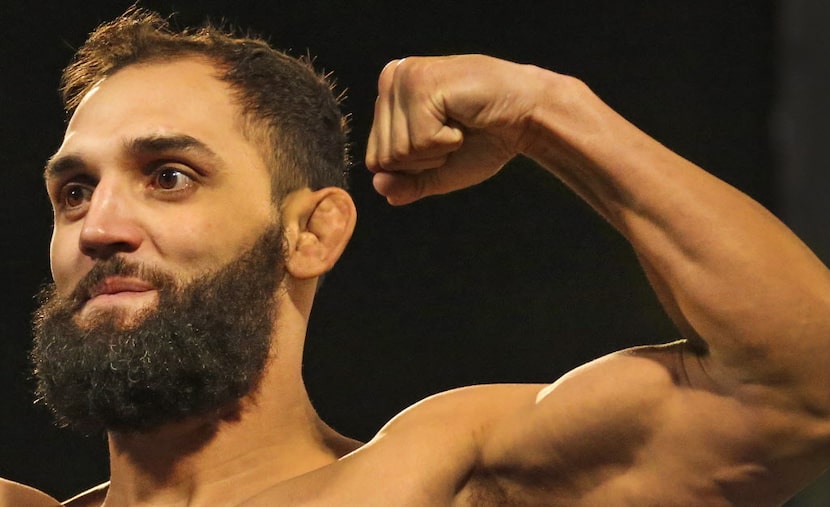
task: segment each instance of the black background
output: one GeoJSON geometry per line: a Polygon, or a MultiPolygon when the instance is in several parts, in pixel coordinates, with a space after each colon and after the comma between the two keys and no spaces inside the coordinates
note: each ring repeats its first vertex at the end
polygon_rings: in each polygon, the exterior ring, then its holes
{"type": "MultiPolygon", "coordinates": [[[[309,332],[305,370],[310,394],[321,415],[341,432],[366,440],[395,413],[427,395],[457,386],[487,382],[549,382],[581,363],[621,347],[676,339],[678,335],[656,302],[627,244],[586,206],[526,160],[517,160],[497,177],[473,189],[395,209],[373,193],[364,166],[355,164],[351,188],[360,213],[355,237],[318,296],[309,332]]],[[[774,186],[776,168],[769,138],[770,115],[775,98],[777,3],[769,0],[708,1],[440,2],[341,1],[227,2],[217,1],[145,1],[141,5],[168,13],[178,11],[180,25],[199,24],[207,17],[247,28],[296,55],[312,52],[319,68],[332,71],[349,94],[344,108],[352,115],[353,153],[360,162],[371,119],[377,73],[389,59],[414,54],[486,53],[579,76],[617,110],[665,144],[776,210],[774,186]]],[[[60,143],[64,117],[55,91],[59,73],[90,30],[124,11],[130,1],[21,2],[0,7],[2,50],[1,142],[2,188],[2,312],[0,342],[0,476],[28,483],[62,498],[108,478],[102,437],[84,438],[53,427],[46,409],[33,405],[27,357],[32,296],[49,277],[48,251],[51,217],[41,180],[42,164],[60,143]]]]}

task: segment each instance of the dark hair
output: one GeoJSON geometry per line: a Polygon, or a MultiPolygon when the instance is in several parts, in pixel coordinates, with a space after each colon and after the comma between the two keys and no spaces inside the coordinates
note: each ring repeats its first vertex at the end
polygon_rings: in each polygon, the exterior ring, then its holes
{"type": "Polygon", "coordinates": [[[262,39],[234,34],[209,24],[197,29],[174,30],[168,20],[155,13],[132,5],[121,17],[97,27],[78,51],[61,77],[61,93],[67,113],[71,117],[83,97],[99,81],[130,65],[198,56],[206,58],[216,65],[219,79],[229,83],[242,112],[246,137],[267,148],[263,154],[271,171],[272,192],[275,202],[292,190],[308,186],[315,190],[328,186],[345,187],[348,165],[347,120],[340,110],[341,97],[335,94],[333,81],[316,71],[307,57],[296,58],[274,49],[262,39]]]}

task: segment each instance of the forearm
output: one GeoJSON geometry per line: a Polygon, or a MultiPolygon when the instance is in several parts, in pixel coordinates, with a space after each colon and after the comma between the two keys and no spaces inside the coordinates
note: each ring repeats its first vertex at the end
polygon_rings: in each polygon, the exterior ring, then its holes
{"type": "MultiPolygon", "coordinates": [[[[703,339],[711,359],[722,369],[712,372],[750,383],[791,382],[800,389],[811,385],[826,386],[830,380],[825,370],[830,346],[830,277],[826,268],[783,224],[749,197],[663,147],[611,110],[577,80],[548,73],[541,78],[548,83],[531,120],[529,140],[523,151],[573,188],[616,227],[632,243],[669,312],[692,339],[703,339]]],[[[827,393],[813,393],[827,403],[827,393]]]]}

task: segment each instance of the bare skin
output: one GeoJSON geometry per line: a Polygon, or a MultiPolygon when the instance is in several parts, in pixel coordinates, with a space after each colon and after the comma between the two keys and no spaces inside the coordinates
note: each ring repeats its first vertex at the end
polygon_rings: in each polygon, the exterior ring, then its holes
{"type": "Polygon", "coordinates": [[[61,504],[57,500],[33,488],[14,482],[3,479],[0,479],[0,505],[5,506],[24,506],[35,507],[50,507],[61,504]]]}
{"type": "MultiPolygon", "coordinates": [[[[345,246],[355,222],[354,208],[345,192],[330,189],[293,193],[278,212],[287,232],[288,271],[276,295],[282,307],[274,326],[281,353],[269,364],[262,387],[243,406],[240,418],[187,421],[146,435],[110,434],[111,478],[110,486],[77,498],[70,505],[306,505],[311,506],[662,505],[779,505],[830,466],[830,273],[790,231],[754,201],[658,144],[607,107],[582,82],[544,70],[479,56],[407,59],[390,63],[383,72],[366,158],[377,190],[395,205],[475,184],[491,176],[518,153],[529,156],[580,194],[633,244],[662,302],[685,336],[681,342],[617,352],[576,369],[550,385],[477,386],[437,395],[405,410],[364,446],[334,433],[314,413],[300,378],[302,345],[317,277],[331,267],[345,246]]],[[[56,280],[68,290],[102,253],[114,249],[189,276],[208,263],[224,261],[248,244],[270,216],[264,195],[252,198],[250,190],[267,178],[252,146],[234,137],[232,104],[204,61],[184,60],[124,69],[107,80],[82,104],[55,159],[70,152],[82,157],[98,182],[75,216],[61,216],[61,181],[48,181],[57,212],[52,264],[56,280]],[[230,179],[222,169],[195,181],[195,189],[172,200],[133,172],[122,142],[151,132],[180,132],[202,140],[237,173],[230,179]],[[212,246],[205,214],[219,221],[217,227],[236,227],[234,241],[212,246]],[[130,109],[131,98],[147,97],[147,82],[157,86],[159,108],[130,109]],[[229,123],[214,122],[208,132],[198,111],[210,110],[213,120],[224,107],[229,123]],[[189,100],[211,104],[203,108],[168,107],[189,100]],[[186,223],[187,239],[170,225],[186,223]],[[156,221],[162,213],[178,216],[179,220],[156,221]],[[239,166],[234,158],[243,156],[253,163],[239,166]]],[[[105,303],[143,306],[154,301],[125,295],[125,300],[105,303]]]]}

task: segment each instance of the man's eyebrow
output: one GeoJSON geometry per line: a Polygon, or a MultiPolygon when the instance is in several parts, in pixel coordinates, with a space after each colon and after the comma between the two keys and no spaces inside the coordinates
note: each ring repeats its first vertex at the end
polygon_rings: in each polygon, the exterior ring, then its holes
{"type": "MultiPolygon", "coordinates": [[[[191,136],[183,134],[155,134],[127,140],[124,144],[126,151],[135,155],[149,155],[173,152],[191,152],[206,159],[216,167],[223,167],[222,159],[203,142],[191,136]]],[[[84,169],[87,165],[82,156],[75,154],[66,154],[52,157],[46,164],[43,177],[48,180],[56,177],[63,173],[84,169]]]]}
{"type": "Polygon", "coordinates": [[[69,155],[54,156],[48,160],[44,170],[44,179],[47,180],[53,179],[64,173],[81,169],[86,167],[86,164],[80,156],[71,154],[69,155]]]}
{"type": "Polygon", "coordinates": [[[203,142],[191,136],[184,134],[156,134],[129,140],[125,143],[127,150],[134,154],[138,155],[157,154],[174,151],[185,151],[192,152],[216,162],[221,162],[220,157],[203,142]]]}

